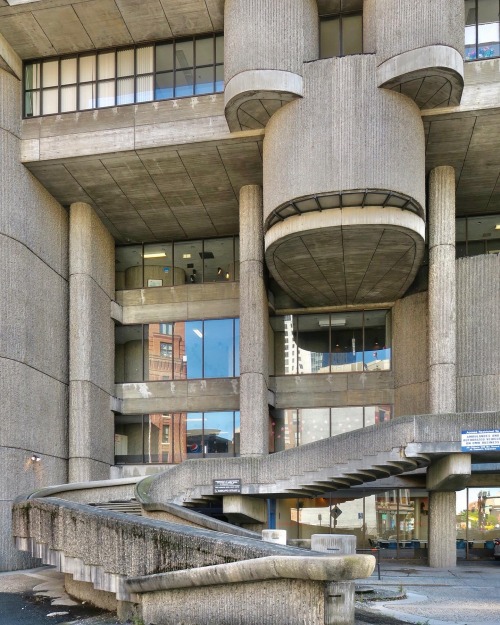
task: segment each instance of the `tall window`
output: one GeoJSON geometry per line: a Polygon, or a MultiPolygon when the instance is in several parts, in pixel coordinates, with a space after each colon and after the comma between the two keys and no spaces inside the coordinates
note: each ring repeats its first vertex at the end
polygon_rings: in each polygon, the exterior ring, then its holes
{"type": "Polygon", "coordinates": [[[500,0],[465,0],[465,60],[469,61],[500,57],[500,0]]]}
{"type": "Polygon", "coordinates": [[[325,58],[359,54],[363,53],[362,32],[362,13],[351,13],[349,14],[344,14],[322,17],[320,21],[320,58],[325,58]]]}
{"type": "Polygon", "coordinates": [[[473,217],[459,218],[456,221],[456,253],[457,257],[472,256],[484,254],[500,254],[500,215],[478,215],[473,217]]]}
{"type": "Polygon", "coordinates": [[[76,111],[208,94],[223,91],[223,34],[208,35],[147,45],[139,45],[120,49],[26,62],[24,70],[24,88],[25,92],[24,111],[25,117],[62,113],[76,111]]]}

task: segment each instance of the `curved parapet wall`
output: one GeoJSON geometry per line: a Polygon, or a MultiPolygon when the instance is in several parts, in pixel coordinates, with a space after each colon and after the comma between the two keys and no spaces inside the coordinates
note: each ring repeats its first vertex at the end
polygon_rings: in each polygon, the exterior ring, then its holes
{"type": "Polygon", "coordinates": [[[265,127],[271,116],[285,104],[303,95],[302,67],[304,62],[318,57],[318,14],[315,0],[225,0],[225,108],[228,125],[232,131],[253,129],[265,127]]]}
{"type": "Polygon", "coordinates": [[[266,228],[266,261],[275,279],[293,298],[306,306],[319,306],[390,301],[401,296],[412,282],[423,254],[425,205],[424,136],[419,109],[411,102],[395,94],[377,88],[375,55],[359,55],[350,57],[326,59],[307,64],[304,69],[306,98],[293,103],[275,115],[267,127],[264,145],[264,216],[266,228]]]}
{"type": "Polygon", "coordinates": [[[378,82],[379,86],[400,92],[414,100],[421,109],[428,109],[440,106],[450,106],[459,104],[463,89],[464,4],[461,0],[384,0],[375,3],[376,16],[377,64],[378,82]]]}

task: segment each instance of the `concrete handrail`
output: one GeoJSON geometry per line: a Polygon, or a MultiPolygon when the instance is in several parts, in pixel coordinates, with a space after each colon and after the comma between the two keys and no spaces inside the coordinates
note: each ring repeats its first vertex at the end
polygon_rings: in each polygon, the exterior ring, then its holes
{"type": "Polygon", "coordinates": [[[94,489],[118,487],[136,484],[142,480],[142,476],[125,478],[84,482],[71,483],[56,485],[39,489],[19,496],[15,498],[14,503],[18,503],[32,499],[50,497],[67,492],[82,490],[90,490],[94,489]]]}
{"type": "Polygon", "coordinates": [[[125,585],[129,592],[140,593],[182,588],[218,585],[283,578],[322,581],[345,581],[369,577],[374,572],[375,558],[370,555],[350,555],[346,556],[273,556],[217,565],[132,578],[126,580],[125,585]]]}

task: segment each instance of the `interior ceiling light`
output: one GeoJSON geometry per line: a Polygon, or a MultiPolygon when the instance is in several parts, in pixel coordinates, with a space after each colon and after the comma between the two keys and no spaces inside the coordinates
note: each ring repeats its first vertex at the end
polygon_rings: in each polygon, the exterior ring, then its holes
{"type": "Polygon", "coordinates": [[[330,327],[328,326],[336,327],[345,326],[346,324],[346,319],[344,318],[335,318],[331,319],[331,321],[327,319],[319,319],[318,324],[321,327],[330,327]]]}
{"type": "Polygon", "coordinates": [[[147,259],[154,258],[161,258],[166,257],[166,253],[164,252],[157,252],[153,253],[147,253],[143,255],[143,258],[147,259]]]}
{"type": "Polygon", "coordinates": [[[496,230],[500,230],[500,224],[496,224],[495,229],[496,230]]]}
{"type": "Polygon", "coordinates": [[[204,337],[203,336],[202,332],[198,329],[197,328],[193,329],[193,332],[200,338],[204,337]]]}
{"type": "Polygon", "coordinates": [[[183,254],[182,258],[185,259],[189,259],[191,258],[191,254],[190,253],[187,253],[183,254]]]}

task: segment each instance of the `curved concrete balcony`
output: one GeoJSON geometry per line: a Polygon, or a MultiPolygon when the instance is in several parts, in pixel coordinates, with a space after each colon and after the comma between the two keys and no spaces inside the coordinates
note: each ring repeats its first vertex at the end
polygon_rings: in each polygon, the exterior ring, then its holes
{"type": "MultiPolygon", "coordinates": [[[[373,303],[398,300],[411,284],[420,265],[424,251],[425,223],[421,217],[407,210],[387,205],[383,206],[349,206],[299,214],[278,223],[267,232],[265,239],[266,261],[270,271],[280,286],[298,302],[305,306],[324,306],[373,303]]],[[[405,199],[391,195],[393,201],[401,201],[405,199]]],[[[365,198],[383,193],[362,194],[365,198]]],[[[323,198],[314,198],[318,202],[323,198]]]]}
{"type": "Polygon", "coordinates": [[[440,45],[433,45],[402,53],[382,63],[377,70],[377,75],[380,87],[400,92],[414,101],[420,109],[429,109],[446,106],[454,106],[460,103],[464,85],[462,56],[454,48],[440,45]]]}

